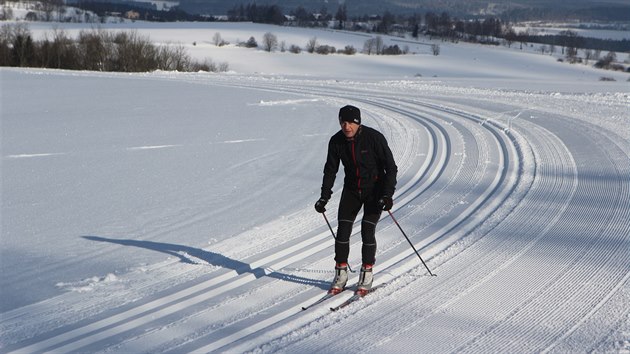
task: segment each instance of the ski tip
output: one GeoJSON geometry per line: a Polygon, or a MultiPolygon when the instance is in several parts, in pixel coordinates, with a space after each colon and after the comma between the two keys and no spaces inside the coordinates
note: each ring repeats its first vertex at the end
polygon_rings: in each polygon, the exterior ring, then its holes
{"type": "Polygon", "coordinates": [[[338,308],[330,307],[330,309],[333,313],[334,312],[338,311],[338,308]]]}

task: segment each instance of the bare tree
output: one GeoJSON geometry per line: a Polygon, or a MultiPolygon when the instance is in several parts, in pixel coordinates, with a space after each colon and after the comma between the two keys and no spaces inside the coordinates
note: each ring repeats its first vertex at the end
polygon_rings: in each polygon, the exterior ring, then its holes
{"type": "Polygon", "coordinates": [[[356,49],[351,45],[346,45],[344,49],[339,51],[342,53],[348,55],[352,55],[356,54],[356,49]]]}
{"type": "Polygon", "coordinates": [[[81,67],[87,70],[102,71],[105,69],[106,55],[107,54],[103,35],[97,30],[88,31],[83,29],[79,34],[78,41],[78,50],[80,58],[80,63],[81,67]]]}
{"type": "Polygon", "coordinates": [[[11,55],[12,29],[12,25],[5,24],[0,27],[0,66],[11,66],[11,55]]]}
{"type": "Polygon", "coordinates": [[[432,53],[434,56],[438,56],[440,53],[440,48],[439,44],[432,44],[431,47],[432,53]]]}
{"type": "Polygon", "coordinates": [[[45,14],[45,21],[48,22],[52,21],[52,14],[55,9],[55,5],[53,1],[49,0],[46,0],[41,3],[43,11],[45,14]]]}
{"type": "Polygon", "coordinates": [[[222,62],[218,64],[218,71],[221,72],[227,72],[229,69],[229,64],[226,62],[222,62]]]}
{"type": "Polygon", "coordinates": [[[316,37],[313,37],[307,42],[306,47],[306,51],[310,53],[314,53],[318,45],[316,37]]]}
{"type": "Polygon", "coordinates": [[[577,48],[581,47],[582,42],[583,38],[579,36],[577,32],[569,30],[566,30],[559,33],[561,43],[563,47],[562,53],[566,55],[569,59],[577,57],[577,48]]]}
{"type": "Polygon", "coordinates": [[[179,44],[175,45],[167,45],[158,46],[156,55],[157,69],[161,70],[170,71],[174,70],[179,71],[187,71],[192,62],[183,45],[179,44]]]}
{"type": "Polygon", "coordinates": [[[144,72],[157,69],[156,53],[157,49],[151,42],[149,38],[139,35],[137,31],[123,32],[117,34],[114,39],[117,46],[117,55],[116,66],[118,71],[129,72],[144,72]]]}
{"type": "Polygon", "coordinates": [[[220,33],[218,32],[216,32],[213,37],[213,42],[215,45],[216,46],[220,46],[223,41],[220,33]]]}
{"type": "Polygon", "coordinates": [[[589,49],[586,49],[584,52],[584,64],[587,65],[588,65],[589,60],[593,58],[593,51],[589,49]]]}
{"type": "Polygon", "coordinates": [[[0,21],[12,20],[13,18],[13,11],[11,7],[4,6],[0,12],[0,21]]]}
{"type": "Polygon", "coordinates": [[[7,25],[3,26],[3,32],[6,27],[6,33],[2,34],[3,40],[6,44],[6,48],[8,56],[8,65],[12,66],[29,67],[37,63],[35,42],[33,40],[31,32],[27,24],[19,23],[15,25],[7,25]]]}
{"type": "Polygon", "coordinates": [[[565,54],[567,59],[570,63],[574,63],[578,61],[578,55],[577,57],[578,51],[577,47],[568,46],[567,48],[566,46],[566,50],[565,54]]]}
{"type": "Polygon", "coordinates": [[[271,52],[278,48],[278,41],[277,36],[270,32],[268,32],[263,35],[263,49],[269,52],[271,52]]]}
{"type": "Polygon", "coordinates": [[[45,67],[54,68],[60,68],[69,69],[73,68],[72,63],[77,59],[72,54],[70,49],[74,47],[72,40],[63,29],[54,28],[52,34],[52,41],[48,50],[46,62],[48,63],[45,67]]]}
{"type": "Polygon", "coordinates": [[[216,65],[208,65],[211,61],[200,63],[192,60],[187,53],[183,45],[174,45],[154,46],[148,38],[139,36],[136,31],[115,33],[101,30],[84,30],[80,32],[77,39],[73,40],[62,30],[55,29],[50,40],[47,33],[42,41],[34,42],[26,25],[18,24],[16,25],[3,25],[0,29],[0,66],[30,66],[76,70],[120,71],[132,72],[151,71],[156,69],[186,71],[208,70],[217,71],[226,71],[230,68],[227,63],[216,65]]]}
{"type": "Polygon", "coordinates": [[[363,54],[364,53],[368,55],[374,54],[376,51],[376,42],[375,38],[370,38],[364,42],[363,50],[363,54]]]}
{"type": "Polygon", "coordinates": [[[504,35],[504,38],[506,43],[509,48],[511,48],[511,45],[517,40],[518,36],[514,30],[514,29],[510,27],[510,28],[507,29],[504,35]]]}
{"type": "Polygon", "coordinates": [[[540,53],[544,55],[548,50],[546,45],[541,45],[539,48],[539,50],[542,52],[540,53]]]}
{"type": "Polygon", "coordinates": [[[380,36],[376,36],[375,41],[376,50],[376,54],[382,54],[384,50],[384,42],[382,37],[380,36]]]}
{"type": "Polygon", "coordinates": [[[369,55],[374,54],[378,55],[383,53],[385,45],[381,36],[376,36],[376,37],[369,39],[364,42],[363,52],[369,55]]]}
{"type": "Polygon", "coordinates": [[[607,69],[610,69],[613,64],[617,59],[616,57],[616,53],[612,51],[611,50],[608,54],[601,59],[596,62],[595,67],[607,69]]]}

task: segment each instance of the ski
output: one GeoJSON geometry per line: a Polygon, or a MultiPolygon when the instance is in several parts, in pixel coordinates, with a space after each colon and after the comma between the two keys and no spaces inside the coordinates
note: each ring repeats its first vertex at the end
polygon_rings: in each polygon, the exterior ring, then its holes
{"type": "Polygon", "coordinates": [[[331,293],[329,292],[327,293],[316,301],[308,305],[302,307],[302,310],[307,310],[326,301],[327,300],[343,292],[342,290],[341,292],[337,293],[331,293]]]}
{"type": "Polygon", "coordinates": [[[334,307],[330,307],[331,311],[335,312],[355,302],[356,301],[361,299],[367,295],[372,293],[380,287],[381,285],[374,287],[366,292],[362,293],[358,292],[358,291],[351,297],[339,305],[334,307]]]}

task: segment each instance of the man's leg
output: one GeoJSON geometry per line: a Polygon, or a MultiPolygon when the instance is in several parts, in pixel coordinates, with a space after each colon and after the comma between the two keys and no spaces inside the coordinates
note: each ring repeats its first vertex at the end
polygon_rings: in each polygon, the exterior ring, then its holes
{"type": "Polygon", "coordinates": [[[361,225],[362,247],[362,261],[364,265],[373,265],[375,262],[375,256],[377,248],[377,244],[375,235],[376,227],[382,212],[378,207],[375,200],[370,200],[365,203],[364,210],[364,214],[361,225]]]}
{"type": "Polygon", "coordinates": [[[356,193],[350,192],[343,189],[338,211],[338,227],[335,244],[335,259],[336,263],[347,263],[348,261],[350,237],[352,232],[352,226],[361,207],[361,203],[360,199],[356,193]]]}
{"type": "Polygon", "coordinates": [[[362,265],[358,283],[357,286],[357,292],[361,294],[365,294],[372,288],[373,278],[373,266],[375,262],[375,257],[377,246],[375,234],[376,226],[379,220],[381,212],[375,202],[370,200],[365,203],[364,210],[364,215],[362,221],[361,231],[362,239],[362,265]]]}

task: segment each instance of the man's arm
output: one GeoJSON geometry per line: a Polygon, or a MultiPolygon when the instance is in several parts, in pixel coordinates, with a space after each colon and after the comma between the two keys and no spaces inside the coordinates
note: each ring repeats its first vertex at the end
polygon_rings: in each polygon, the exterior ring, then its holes
{"type": "Polygon", "coordinates": [[[321,198],[327,201],[331,198],[332,194],[332,188],[333,188],[337,173],[339,168],[340,160],[339,154],[336,150],[335,144],[333,142],[333,138],[331,138],[328,145],[328,149],[327,158],[326,162],[324,166],[322,187],[321,188],[321,198]]]}
{"type": "Polygon", "coordinates": [[[397,173],[398,169],[396,164],[392,153],[385,138],[381,133],[379,137],[382,163],[385,173],[385,179],[384,183],[383,192],[384,196],[393,197],[393,196],[397,182],[397,173]]]}

